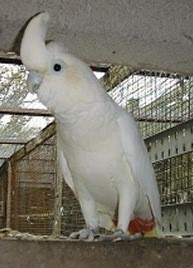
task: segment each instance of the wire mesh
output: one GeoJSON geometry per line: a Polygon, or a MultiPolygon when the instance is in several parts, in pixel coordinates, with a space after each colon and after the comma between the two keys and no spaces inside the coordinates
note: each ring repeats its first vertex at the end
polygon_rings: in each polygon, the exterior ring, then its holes
{"type": "Polygon", "coordinates": [[[21,148],[21,143],[19,146],[17,143],[19,140],[24,143],[28,141],[37,135],[39,131],[46,127],[49,123],[53,121],[53,117],[43,116],[31,116],[23,115],[21,108],[24,109],[41,109],[46,110],[46,107],[42,105],[35,94],[31,94],[28,89],[26,84],[27,76],[27,72],[24,66],[20,65],[0,64],[0,107],[1,111],[6,110],[12,111],[6,113],[0,112],[0,165],[9,157],[16,151],[21,148]],[[19,115],[13,112],[18,109],[21,109],[21,114],[19,115]],[[13,141],[8,144],[3,144],[3,141],[9,141],[13,141]]]}
{"type": "Polygon", "coordinates": [[[12,195],[11,225],[13,229],[16,229],[22,232],[28,232],[36,234],[52,234],[54,215],[54,201],[55,197],[54,192],[54,183],[57,172],[56,171],[56,154],[55,139],[51,138],[43,143],[44,144],[37,147],[31,152],[12,164],[12,190],[14,191],[14,195],[12,195]]]}
{"type": "MultiPolygon", "coordinates": [[[[144,137],[146,138],[189,120],[193,117],[192,113],[193,107],[193,82],[192,77],[182,77],[173,74],[169,75],[164,73],[146,72],[139,72],[132,75],[118,86],[108,93],[118,104],[128,110],[135,118],[144,137]]],[[[12,185],[11,208],[11,228],[24,232],[29,232],[35,234],[52,234],[55,224],[55,201],[57,197],[56,186],[57,173],[56,154],[56,138],[53,133],[50,133],[50,138],[44,140],[42,144],[37,146],[20,159],[12,163],[12,185]]],[[[167,147],[167,155],[160,150],[161,160],[154,159],[154,167],[161,195],[161,201],[163,206],[172,206],[180,204],[193,204],[193,172],[192,167],[193,151],[180,153],[180,156],[178,151],[174,157],[169,150],[171,149],[167,147]]],[[[85,225],[79,204],[74,195],[64,181],[62,183],[62,196],[61,205],[58,212],[61,218],[61,223],[60,230],[62,234],[67,235],[73,231],[77,231],[85,225]]],[[[10,121],[4,117],[2,124],[7,125],[5,129],[0,129],[4,138],[9,138],[10,121]]],[[[12,137],[17,139],[21,134],[28,122],[29,117],[23,117],[22,126],[19,131],[16,129],[12,137]]],[[[0,206],[4,207],[0,212],[0,227],[5,219],[1,215],[1,211],[5,211],[5,201],[1,204],[2,201],[5,196],[5,190],[0,191],[0,206]]],[[[0,186],[6,179],[6,175],[0,174],[0,186]]],[[[29,133],[25,131],[23,138],[27,139],[29,133]]],[[[5,148],[5,157],[9,157],[6,154],[6,144],[1,144],[5,148]]],[[[18,117],[18,127],[21,119],[22,118],[18,117]]],[[[14,148],[11,153],[18,148],[14,148]]],[[[14,121],[17,122],[16,116],[14,121]]],[[[10,130],[14,131],[14,127],[10,130]]]]}
{"type": "Polygon", "coordinates": [[[160,161],[154,163],[154,167],[159,188],[161,197],[161,201],[162,205],[168,205],[186,203],[193,203],[193,151],[185,154],[180,155],[160,161]]]}
{"type": "Polygon", "coordinates": [[[61,204],[58,211],[57,213],[55,204],[58,197],[57,186],[58,177],[56,149],[56,140],[54,124],[50,124],[31,144],[27,143],[25,147],[17,152],[10,158],[11,168],[11,175],[8,179],[8,167],[6,163],[2,166],[0,174],[0,203],[0,228],[4,228],[8,218],[10,218],[10,227],[21,232],[26,232],[37,235],[48,235],[61,233],[65,235],[77,230],[85,225],[80,206],[73,193],[62,177],[62,197],[61,204]],[[8,200],[7,193],[7,184],[10,180],[11,187],[10,200],[8,200]],[[58,213],[61,221],[61,226],[58,226],[59,230],[56,230],[56,222],[57,214],[58,213]],[[5,206],[10,202],[10,211],[5,212],[5,206]]]}
{"type": "Polygon", "coordinates": [[[186,122],[179,124],[172,128],[163,131],[145,140],[153,164],[158,185],[160,192],[162,211],[162,229],[166,235],[171,235],[175,234],[177,235],[188,236],[193,235],[193,227],[192,223],[193,209],[193,172],[192,168],[193,156],[193,119],[191,119],[186,122]]]}
{"type": "Polygon", "coordinates": [[[161,196],[161,200],[162,206],[193,202],[192,196],[193,190],[193,171],[192,167],[193,159],[193,118],[184,123],[178,125],[170,129],[164,131],[149,138],[145,140],[149,153],[151,160],[152,160],[156,176],[160,190],[161,196]]]}
{"type": "MultiPolygon", "coordinates": [[[[160,193],[162,209],[162,230],[167,234],[193,235],[192,217],[193,213],[193,172],[192,167],[193,157],[192,136],[193,98],[193,78],[171,74],[141,71],[132,75],[111,91],[109,94],[119,105],[123,107],[131,113],[137,122],[140,130],[144,138],[152,137],[154,145],[153,155],[151,154],[156,177],[160,193]],[[174,128],[185,122],[190,122],[190,127],[179,129],[174,128]],[[171,129],[171,133],[163,134],[167,129],[171,129]],[[186,132],[188,131],[188,138],[186,132]]],[[[151,150],[151,143],[147,143],[147,147],[151,150]]]]}
{"type": "Polygon", "coordinates": [[[159,73],[147,71],[140,71],[130,76],[119,85],[109,92],[109,95],[121,106],[128,110],[133,116],[138,123],[139,127],[144,138],[146,138],[188,120],[193,116],[192,112],[193,108],[193,77],[185,77],[173,74],[159,73]]]}
{"type": "Polygon", "coordinates": [[[72,232],[78,231],[79,230],[85,226],[85,221],[82,214],[79,203],[74,194],[65,182],[63,179],[62,203],[61,212],[61,233],[64,235],[68,235],[72,232]]]}

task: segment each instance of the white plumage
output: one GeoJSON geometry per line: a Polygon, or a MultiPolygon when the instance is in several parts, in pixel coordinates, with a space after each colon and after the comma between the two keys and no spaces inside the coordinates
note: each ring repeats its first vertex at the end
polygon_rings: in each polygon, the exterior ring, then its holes
{"type": "Polygon", "coordinates": [[[71,237],[88,238],[91,232],[97,232],[99,225],[108,229],[114,228],[116,219],[115,218],[116,209],[118,209],[117,229],[126,235],[129,225],[135,218],[154,223],[157,228],[160,224],[160,205],[157,185],[147,151],[133,118],[123,109],[118,106],[107,94],[88,66],[83,62],[70,54],[60,45],[54,42],[45,45],[45,37],[49,15],[44,12],[34,17],[27,26],[21,44],[21,59],[30,72],[28,80],[29,88],[35,91],[40,99],[54,115],[57,125],[58,151],[61,167],[65,180],[78,198],[88,228],[72,235],[71,237]]]}

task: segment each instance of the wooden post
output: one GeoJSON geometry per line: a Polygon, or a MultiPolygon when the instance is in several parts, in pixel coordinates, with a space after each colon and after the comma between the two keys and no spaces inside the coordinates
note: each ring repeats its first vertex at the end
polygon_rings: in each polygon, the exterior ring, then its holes
{"type": "Polygon", "coordinates": [[[10,228],[11,226],[11,199],[12,183],[12,170],[11,161],[8,161],[7,172],[8,176],[7,177],[7,196],[6,213],[6,228],[10,228]]]}
{"type": "Polygon", "coordinates": [[[60,167],[59,166],[59,161],[58,156],[57,154],[57,158],[55,162],[56,164],[56,168],[55,185],[55,197],[54,214],[54,222],[52,235],[55,236],[60,236],[61,232],[61,217],[62,199],[62,192],[63,178],[60,167]]]}

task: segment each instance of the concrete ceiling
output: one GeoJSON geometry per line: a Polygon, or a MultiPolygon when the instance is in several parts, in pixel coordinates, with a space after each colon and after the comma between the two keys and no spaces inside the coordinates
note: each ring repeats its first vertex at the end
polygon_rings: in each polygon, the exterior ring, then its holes
{"type": "Polygon", "coordinates": [[[52,18],[47,39],[57,39],[63,41],[70,52],[78,56],[91,64],[121,64],[130,66],[136,69],[142,68],[187,74],[193,74],[193,1],[187,0],[180,1],[164,0],[92,0],[33,0],[29,1],[25,0],[1,0],[0,7],[0,47],[1,55],[5,52],[10,51],[19,53],[19,32],[29,18],[38,12],[43,11],[48,11],[52,18]]]}

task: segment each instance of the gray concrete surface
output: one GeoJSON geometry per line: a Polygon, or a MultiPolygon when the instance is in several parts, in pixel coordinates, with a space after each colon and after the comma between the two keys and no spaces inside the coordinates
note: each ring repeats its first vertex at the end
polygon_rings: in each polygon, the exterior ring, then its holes
{"type": "Polygon", "coordinates": [[[143,240],[130,242],[71,242],[63,241],[36,241],[14,240],[0,240],[0,268],[58,268],[62,267],[69,268],[105,268],[112,267],[121,268],[129,267],[136,268],[140,267],[147,268],[171,268],[185,268],[193,267],[193,240],[161,239],[147,239],[143,240]]]}
{"type": "Polygon", "coordinates": [[[19,44],[19,38],[17,38],[19,32],[29,18],[38,12],[43,11],[48,11],[52,17],[48,37],[52,39],[58,39],[65,43],[69,50],[71,52],[90,63],[108,63],[125,64],[138,69],[145,68],[178,72],[188,74],[193,74],[193,0],[176,1],[166,0],[138,0],[134,1],[128,0],[89,0],[60,0],[56,1],[48,0],[34,0],[30,1],[20,0],[0,0],[0,46],[1,54],[6,51],[13,51],[18,52],[19,44]]]}

